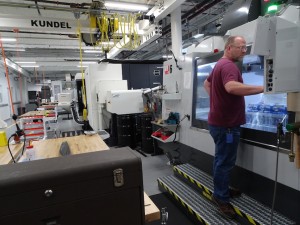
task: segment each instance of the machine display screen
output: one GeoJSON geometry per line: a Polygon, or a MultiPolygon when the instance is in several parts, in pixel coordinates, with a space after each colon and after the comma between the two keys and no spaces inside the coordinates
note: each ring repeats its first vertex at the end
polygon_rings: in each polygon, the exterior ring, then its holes
{"type": "MultiPolygon", "coordinates": [[[[292,121],[294,118],[294,114],[287,112],[287,93],[271,94],[263,94],[245,96],[246,123],[242,127],[243,138],[256,142],[262,142],[265,144],[276,144],[276,137],[278,123],[282,122],[284,130],[288,121],[292,121]],[[260,141],[256,136],[260,133],[269,136],[269,138],[262,138],[260,141]],[[252,135],[255,140],[253,140],[252,135]]],[[[214,67],[218,59],[222,57],[223,53],[219,53],[208,57],[196,59],[195,64],[194,89],[193,104],[192,126],[208,129],[207,123],[209,108],[209,97],[203,85],[203,83],[214,67]]],[[[252,85],[263,85],[264,79],[264,71],[263,59],[261,56],[248,54],[244,57],[242,62],[237,63],[237,65],[241,70],[244,83],[252,85]]]]}

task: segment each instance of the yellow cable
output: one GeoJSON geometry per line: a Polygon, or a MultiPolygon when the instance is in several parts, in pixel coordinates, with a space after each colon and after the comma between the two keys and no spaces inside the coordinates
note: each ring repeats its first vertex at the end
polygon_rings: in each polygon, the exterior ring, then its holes
{"type": "Polygon", "coordinates": [[[128,35],[130,39],[130,40],[125,46],[130,49],[131,37],[131,26],[132,28],[131,23],[131,14],[129,14],[127,18],[127,23],[128,35]]]}
{"type": "MultiPolygon", "coordinates": [[[[120,20],[121,26],[120,25],[121,29],[122,39],[125,40],[126,30],[126,23],[125,18],[123,15],[121,18],[122,20],[120,20]],[[123,27],[122,25],[122,21],[123,19],[123,27]]],[[[116,45],[116,47],[120,49],[123,47],[124,47],[121,42],[120,40],[119,42],[118,42],[121,47],[117,47],[116,45]]]]}
{"type": "MultiPolygon", "coordinates": [[[[122,35],[122,29],[123,31],[122,24],[121,19],[122,21],[122,19],[120,15],[118,14],[116,14],[116,17],[118,17],[117,24],[118,22],[118,28],[119,32],[121,32],[122,35]]],[[[114,47],[117,47],[118,49],[117,44],[119,41],[119,39],[115,38],[114,41],[114,47]]]]}
{"type": "Polygon", "coordinates": [[[81,37],[81,25],[79,20],[77,20],[78,31],[80,52],[80,65],[82,77],[82,88],[83,102],[84,106],[83,113],[83,120],[87,121],[87,112],[86,105],[87,107],[86,100],[86,93],[85,86],[84,73],[82,63],[82,45],[81,40],[82,42],[81,37]]]}
{"type": "MultiPolygon", "coordinates": [[[[134,37],[135,35],[134,41],[135,39],[135,48],[136,48],[140,45],[141,39],[139,35],[138,34],[137,30],[135,28],[135,33],[134,37]]],[[[137,14],[135,20],[136,21],[139,16],[139,14],[137,14]]]]}
{"type": "MultiPolygon", "coordinates": [[[[100,18],[98,17],[96,17],[96,21],[98,25],[100,33],[101,33],[101,27],[100,18]]],[[[97,40],[96,43],[97,46],[101,45],[99,44],[99,40],[97,40]]]]}
{"type": "Polygon", "coordinates": [[[131,49],[131,40],[132,42],[131,36],[132,30],[132,26],[131,21],[132,23],[131,18],[131,14],[129,14],[128,17],[128,24],[127,22],[128,31],[129,35],[128,33],[130,40],[127,44],[126,47],[129,49],[131,49]]]}
{"type": "Polygon", "coordinates": [[[114,14],[113,17],[113,30],[112,37],[114,45],[112,46],[116,46],[117,42],[118,38],[117,40],[117,36],[118,36],[116,32],[119,30],[119,19],[118,14],[114,14]]]}
{"type": "MultiPolygon", "coordinates": [[[[137,18],[139,14],[129,14],[126,16],[118,14],[114,14],[109,17],[103,12],[100,17],[95,16],[95,23],[98,24],[99,30],[101,33],[101,39],[97,40],[94,46],[99,46],[104,51],[109,51],[113,47],[120,49],[125,48],[132,50],[139,46],[141,41],[136,28],[135,23],[137,18]],[[113,39],[114,46],[111,46],[109,44],[105,45],[102,43],[107,42],[109,43],[110,39],[113,39]],[[120,32],[123,41],[121,41],[117,38],[120,32]],[[125,43],[126,36],[130,38],[128,43],[125,43]],[[111,31],[110,36],[109,35],[109,30],[111,31]],[[119,33],[117,34],[117,30],[119,33]]],[[[91,40],[92,43],[92,37],[91,40]]]]}
{"type": "Polygon", "coordinates": [[[92,28],[96,29],[96,18],[95,16],[91,16],[90,12],[89,14],[89,19],[90,23],[89,24],[90,38],[91,43],[94,49],[95,49],[95,46],[93,42],[92,34],[91,30],[92,28]]]}

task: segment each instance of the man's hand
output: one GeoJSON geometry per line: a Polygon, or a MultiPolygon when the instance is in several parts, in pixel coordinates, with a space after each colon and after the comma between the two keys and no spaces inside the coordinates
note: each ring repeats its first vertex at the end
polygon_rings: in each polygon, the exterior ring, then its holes
{"type": "Polygon", "coordinates": [[[210,95],[210,91],[211,83],[207,81],[207,78],[204,82],[204,87],[206,91],[208,94],[209,95],[210,95]]]}

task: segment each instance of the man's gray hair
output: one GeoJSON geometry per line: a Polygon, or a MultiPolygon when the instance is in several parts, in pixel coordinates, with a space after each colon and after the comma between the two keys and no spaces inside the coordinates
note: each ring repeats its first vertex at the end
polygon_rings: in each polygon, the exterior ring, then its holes
{"type": "Polygon", "coordinates": [[[242,37],[240,36],[229,36],[225,43],[224,49],[226,49],[229,45],[234,44],[235,40],[237,37],[242,37]]]}

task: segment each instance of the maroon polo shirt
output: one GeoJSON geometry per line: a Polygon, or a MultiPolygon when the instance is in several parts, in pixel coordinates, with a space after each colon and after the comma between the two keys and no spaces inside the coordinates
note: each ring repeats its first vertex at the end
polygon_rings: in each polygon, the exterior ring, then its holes
{"type": "Polygon", "coordinates": [[[207,79],[211,83],[210,94],[210,109],[208,117],[208,124],[216,126],[227,127],[232,127],[240,125],[245,124],[245,103],[244,96],[233,95],[228,93],[225,88],[225,84],[230,81],[235,81],[243,83],[243,80],[240,71],[235,63],[229,59],[221,58],[216,64],[213,70],[207,79]]]}

